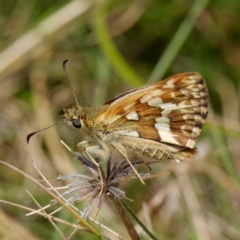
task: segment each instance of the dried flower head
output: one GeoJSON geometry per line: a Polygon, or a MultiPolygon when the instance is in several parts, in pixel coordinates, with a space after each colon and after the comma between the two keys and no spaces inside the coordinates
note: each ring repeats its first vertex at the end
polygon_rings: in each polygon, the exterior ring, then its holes
{"type": "MultiPolygon", "coordinates": [[[[86,199],[90,199],[83,213],[82,218],[86,219],[90,211],[95,203],[97,202],[98,213],[101,208],[105,195],[111,195],[118,199],[127,198],[125,195],[125,192],[119,189],[119,185],[124,182],[128,181],[137,177],[131,166],[130,166],[126,160],[120,161],[113,164],[110,158],[107,162],[106,174],[103,170],[101,166],[100,169],[103,181],[102,184],[99,173],[99,169],[89,160],[85,158],[82,158],[81,154],[75,152],[74,154],[77,159],[91,171],[92,177],[84,174],[73,174],[65,176],[59,176],[58,180],[62,181],[70,179],[77,179],[72,183],[68,184],[68,190],[61,194],[62,197],[67,197],[67,201],[72,204],[77,201],[78,202],[82,201],[86,199]],[[67,196],[72,195],[69,197],[67,196]]],[[[131,163],[136,169],[144,165],[148,165],[149,167],[150,162],[147,164],[142,162],[138,160],[136,160],[131,163]]],[[[148,179],[151,177],[150,173],[140,173],[141,179],[148,179]]],[[[95,159],[96,162],[99,162],[99,159],[95,159]]],[[[54,199],[51,203],[55,203],[54,199]]]]}

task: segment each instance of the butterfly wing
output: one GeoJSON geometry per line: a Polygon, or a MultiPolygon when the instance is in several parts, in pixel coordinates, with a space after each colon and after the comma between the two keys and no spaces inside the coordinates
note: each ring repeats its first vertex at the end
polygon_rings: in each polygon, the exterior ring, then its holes
{"type": "Polygon", "coordinates": [[[155,84],[126,92],[119,95],[115,98],[107,102],[108,108],[98,114],[94,121],[97,125],[98,121],[105,128],[106,132],[113,132],[122,136],[129,137],[135,137],[153,140],[159,142],[177,145],[189,148],[194,148],[196,140],[199,135],[207,116],[208,108],[208,95],[207,88],[204,81],[198,73],[190,72],[176,75],[155,84]]]}

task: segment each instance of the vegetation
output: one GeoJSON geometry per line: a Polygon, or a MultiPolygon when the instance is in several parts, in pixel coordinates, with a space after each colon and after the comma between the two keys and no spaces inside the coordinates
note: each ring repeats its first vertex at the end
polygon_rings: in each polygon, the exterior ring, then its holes
{"type": "MultiPolygon", "coordinates": [[[[65,186],[66,182],[59,182],[56,177],[72,174],[89,174],[88,169],[73,157],[60,142],[61,139],[76,152],[79,137],[62,123],[31,138],[30,144],[25,143],[27,134],[49,126],[57,122],[62,109],[75,103],[68,83],[61,67],[63,60],[68,59],[68,71],[79,102],[83,105],[101,105],[118,94],[133,88],[156,82],[174,74],[189,71],[198,71],[207,83],[210,99],[209,115],[198,142],[198,155],[193,161],[180,164],[173,162],[155,164],[150,174],[161,176],[146,181],[145,187],[136,179],[124,183],[120,188],[131,201],[123,199],[125,203],[157,240],[216,240],[240,240],[240,182],[239,178],[240,166],[239,156],[240,136],[240,44],[240,7],[239,0],[224,1],[220,0],[171,1],[149,0],[100,1],[96,0],[54,1],[35,1],[14,0],[1,2],[0,15],[0,110],[0,159],[16,168],[15,170],[1,163],[0,168],[1,187],[0,192],[0,238],[9,239],[64,239],[58,231],[48,219],[37,214],[26,216],[31,210],[8,204],[14,203],[33,209],[38,209],[49,204],[53,197],[41,189],[37,183],[45,185],[34,164],[53,186],[65,186]],[[28,176],[38,180],[36,184],[31,181],[28,176]],[[27,176],[20,174],[17,169],[25,172],[27,176]],[[31,193],[37,204],[26,191],[31,193]]],[[[126,239],[130,238],[115,208],[106,196],[96,220],[126,239]]],[[[83,228],[75,232],[70,239],[101,239],[100,234],[111,239],[118,239],[112,233],[89,220],[78,218],[83,228]]],[[[56,224],[66,239],[72,232],[77,222],[75,214],[63,209],[53,215],[66,222],[56,224]]],[[[142,240],[151,238],[135,219],[131,216],[135,229],[142,240]]],[[[82,202],[73,204],[78,210],[85,211],[89,198],[82,202]]],[[[50,213],[59,207],[58,203],[45,211],[50,213]]],[[[98,209],[94,208],[89,212],[93,219],[98,209]]]]}

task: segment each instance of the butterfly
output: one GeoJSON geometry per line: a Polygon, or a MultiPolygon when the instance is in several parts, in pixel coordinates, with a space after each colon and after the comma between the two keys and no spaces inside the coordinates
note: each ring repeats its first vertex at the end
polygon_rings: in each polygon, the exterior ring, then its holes
{"type": "MultiPolygon", "coordinates": [[[[179,161],[191,160],[196,155],[196,149],[195,145],[206,119],[208,111],[208,93],[206,85],[201,76],[195,72],[188,72],[175,75],[157,83],[128,91],[117,96],[113,99],[108,101],[103,105],[98,107],[84,107],[79,105],[75,95],[76,105],[62,110],[64,113],[60,117],[65,124],[73,129],[84,140],[78,144],[79,151],[98,166],[100,165],[96,159],[108,159],[112,158],[116,155],[120,155],[122,159],[127,160],[130,165],[134,168],[131,164],[131,160],[138,159],[145,161],[151,160],[158,161],[174,160],[179,161]]],[[[28,135],[28,142],[30,137],[39,132],[35,132],[28,135]]],[[[66,61],[62,65],[68,77],[65,67],[66,61]]],[[[136,170],[134,172],[140,177],[136,170]]]]}

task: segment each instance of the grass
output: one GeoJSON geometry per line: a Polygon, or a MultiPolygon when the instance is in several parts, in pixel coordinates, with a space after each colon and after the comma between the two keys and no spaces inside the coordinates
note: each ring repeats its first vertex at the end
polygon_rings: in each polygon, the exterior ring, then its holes
{"type": "MultiPolygon", "coordinates": [[[[184,1],[113,1],[101,5],[98,1],[56,1],[52,3],[44,1],[27,4],[22,0],[18,1],[13,0],[0,9],[0,26],[2,30],[0,38],[0,79],[1,83],[0,94],[1,121],[0,128],[0,159],[22,171],[36,180],[42,179],[32,164],[32,158],[41,171],[54,186],[64,186],[56,180],[56,176],[81,173],[86,174],[86,168],[73,158],[60,143],[61,138],[75,151],[80,138],[72,131],[61,124],[33,137],[29,145],[26,144],[26,136],[31,132],[47,127],[59,120],[58,116],[62,109],[73,104],[74,100],[61,66],[63,60],[69,59],[68,70],[80,105],[100,105],[118,94],[136,87],[151,83],[180,72],[197,71],[202,75],[208,86],[211,106],[207,122],[198,142],[198,156],[190,163],[161,163],[153,167],[153,174],[170,173],[163,176],[146,181],[146,186],[142,186],[138,180],[133,180],[121,186],[127,197],[132,199],[133,203],[124,200],[127,204],[155,238],[163,240],[177,239],[200,240],[217,239],[222,240],[239,239],[239,203],[240,197],[239,186],[239,152],[240,132],[239,113],[240,105],[239,96],[240,62],[239,35],[240,13],[238,1],[219,1],[195,0],[194,2],[184,1]]],[[[40,206],[48,205],[53,197],[43,191],[24,176],[2,164],[0,168],[1,183],[0,194],[1,203],[0,238],[13,239],[64,239],[57,229],[59,227],[65,238],[72,232],[70,224],[76,224],[76,218],[71,218],[64,209],[54,216],[57,224],[56,228],[40,215],[25,216],[30,210],[40,208],[25,190],[28,190],[40,206]],[[9,205],[6,201],[21,205],[21,207],[9,205]]],[[[97,219],[99,223],[103,224],[125,238],[130,239],[120,218],[109,201],[105,201],[97,219]]],[[[113,239],[118,238],[107,230],[88,220],[87,222],[96,234],[87,233],[83,230],[79,230],[69,239],[100,239],[100,234],[113,239]]],[[[134,219],[135,228],[142,239],[150,239],[134,219]]],[[[75,205],[76,209],[82,210],[87,206],[87,201],[75,205]]],[[[96,211],[95,207],[89,214],[93,218],[96,211]]]]}

